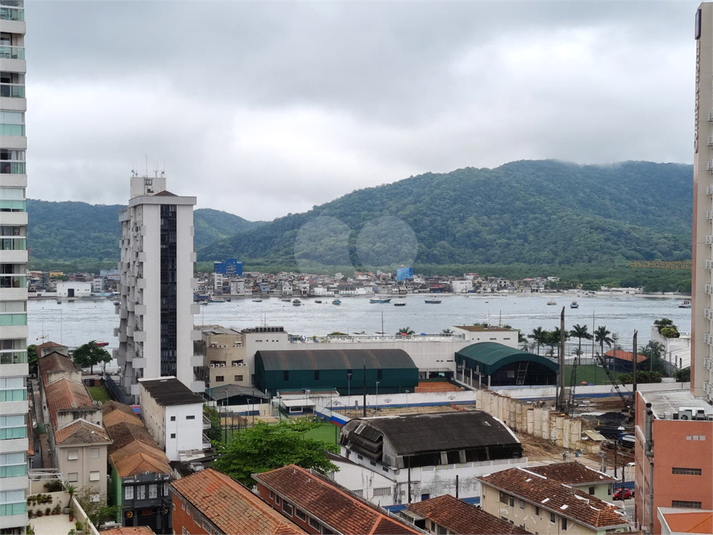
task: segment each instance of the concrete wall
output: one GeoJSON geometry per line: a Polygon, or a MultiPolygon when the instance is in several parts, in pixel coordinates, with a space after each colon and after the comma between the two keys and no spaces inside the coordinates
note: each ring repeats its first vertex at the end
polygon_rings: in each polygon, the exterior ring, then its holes
{"type": "Polygon", "coordinates": [[[574,450],[584,448],[581,438],[582,432],[581,420],[569,417],[548,408],[537,408],[528,403],[514,399],[486,390],[477,390],[476,406],[480,409],[503,421],[507,425],[515,431],[528,434],[551,442],[560,447],[574,450]]]}

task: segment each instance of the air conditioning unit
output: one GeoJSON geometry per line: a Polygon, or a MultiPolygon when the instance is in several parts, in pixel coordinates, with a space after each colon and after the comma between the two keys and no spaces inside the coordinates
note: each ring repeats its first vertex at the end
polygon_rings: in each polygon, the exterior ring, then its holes
{"type": "Polygon", "coordinates": [[[210,364],[211,369],[212,368],[215,368],[215,364],[210,364]]]}
{"type": "Polygon", "coordinates": [[[705,409],[702,408],[680,407],[678,413],[678,420],[706,420],[705,409]]]}

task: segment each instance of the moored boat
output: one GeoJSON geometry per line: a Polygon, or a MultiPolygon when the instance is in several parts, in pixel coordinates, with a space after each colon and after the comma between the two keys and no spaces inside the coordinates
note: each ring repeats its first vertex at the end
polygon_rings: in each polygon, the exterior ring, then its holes
{"type": "Polygon", "coordinates": [[[390,303],[391,299],[389,298],[372,298],[371,300],[370,298],[370,303],[375,304],[386,304],[390,303]]]}
{"type": "Polygon", "coordinates": [[[575,301],[574,301],[570,304],[570,308],[575,309],[577,309],[579,306],[577,302],[575,301]]]}
{"type": "Polygon", "coordinates": [[[332,302],[333,305],[341,305],[341,300],[339,299],[334,299],[332,302]]]}
{"type": "Polygon", "coordinates": [[[442,301],[440,299],[432,298],[430,299],[426,299],[425,302],[427,304],[441,304],[442,301]]]}
{"type": "Polygon", "coordinates": [[[691,308],[691,300],[689,299],[684,299],[678,306],[678,308],[691,308]]]}

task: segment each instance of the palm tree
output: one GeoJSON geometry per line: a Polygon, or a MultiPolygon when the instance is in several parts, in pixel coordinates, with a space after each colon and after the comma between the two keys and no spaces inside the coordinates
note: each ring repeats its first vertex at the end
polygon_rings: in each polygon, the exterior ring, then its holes
{"type": "Polygon", "coordinates": [[[537,348],[537,354],[540,355],[540,346],[546,343],[547,336],[547,332],[541,327],[536,327],[538,328],[533,329],[532,333],[527,337],[532,339],[535,343],[537,348]]]}
{"type": "Polygon", "coordinates": [[[441,331],[441,334],[445,336],[451,336],[453,335],[453,331],[451,329],[447,328],[441,331]]]}
{"type": "Polygon", "coordinates": [[[615,340],[609,336],[612,333],[606,329],[606,326],[599,326],[594,333],[595,342],[600,344],[602,359],[604,355],[604,345],[605,343],[609,348],[615,340]]]}
{"type": "Polygon", "coordinates": [[[396,334],[399,335],[413,335],[414,333],[415,332],[409,328],[411,327],[406,327],[404,328],[400,328],[396,334]]]}
{"type": "Polygon", "coordinates": [[[656,326],[659,333],[661,333],[663,328],[668,327],[675,327],[672,320],[668,318],[664,318],[653,321],[655,326],[656,326]]]}
{"type": "Polygon", "coordinates": [[[578,348],[577,353],[578,359],[578,363],[581,364],[581,356],[582,352],[581,347],[583,338],[589,340],[593,339],[593,335],[589,333],[586,325],[582,325],[576,324],[569,333],[570,337],[574,337],[578,338],[578,348]]]}
{"type": "Polygon", "coordinates": [[[528,345],[527,338],[519,329],[518,331],[518,343],[520,346],[522,350],[527,351],[528,345]]]}

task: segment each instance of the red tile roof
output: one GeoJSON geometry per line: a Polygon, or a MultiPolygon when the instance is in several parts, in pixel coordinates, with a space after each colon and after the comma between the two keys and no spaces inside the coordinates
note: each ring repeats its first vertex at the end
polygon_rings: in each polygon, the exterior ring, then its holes
{"type": "Polygon", "coordinates": [[[111,440],[103,428],[85,420],[80,419],[54,432],[55,444],[66,446],[68,445],[103,444],[110,443],[111,440]]]}
{"type": "Polygon", "coordinates": [[[105,530],[99,531],[100,535],[154,535],[155,532],[148,526],[134,526],[130,527],[121,527],[105,530]]]}
{"type": "Polygon", "coordinates": [[[94,406],[92,399],[84,385],[70,380],[66,378],[62,378],[50,385],[45,385],[45,393],[52,426],[55,430],[57,425],[57,411],[65,409],[82,408],[93,408],[94,406]]]}
{"type": "Polygon", "coordinates": [[[446,528],[451,533],[458,535],[526,535],[530,533],[492,515],[473,505],[469,504],[450,495],[445,495],[408,505],[408,509],[423,517],[431,520],[437,524],[446,528]]]}
{"type": "MultiPolygon", "coordinates": [[[[605,357],[616,358],[616,359],[631,362],[633,361],[633,352],[629,352],[621,350],[609,350],[605,355],[605,357]]],[[[637,354],[637,363],[641,363],[649,359],[645,355],[637,354]]]]}
{"type": "Polygon", "coordinates": [[[575,486],[583,486],[589,484],[611,483],[616,481],[613,477],[588,467],[581,463],[575,461],[573,462],[565,462],[539,466],[531,466],[527,468],[528,470],[562,483],[575,486]]]}
{"type": "Polygon", "coordinates": [[[477,478],[484,484],[512,495],[530,503],[569,518],[576,522],[598,529],[629,525],[616,506],[567,485],[525,469],[517,467],[477,478]]]}
{"type": "Polygon", "coordinates": [[[172,489],[188,501],[222,532],[234,535],[251,535],[255,534],[266,535],[299,535],[307,533],[276,511],[259,497],[230,477],[212,469],[208,469],[171,482],[172,489]]]}
{"type": "Polygon", "coordinates": [[[73,361],[69,357],[57,352],[52,352],[38,360],[38,366],[43,380],[46,385],[47,377],[49,373],[65,371],[68,372],[79,372],[73,361]]]}
{"type": "Polygon", "coordinates": [[[351,535],[376,534],[417,534],[421,532],[390,517],[383,511],[368,502],[357,497],[335,483],[319,475],[294,465],[290,465],[267,472],[252,475],[256,481],[289,501],[336,532],[351,535]]]}

